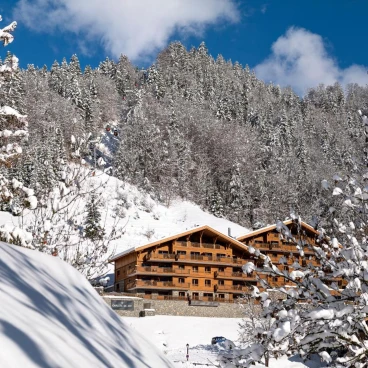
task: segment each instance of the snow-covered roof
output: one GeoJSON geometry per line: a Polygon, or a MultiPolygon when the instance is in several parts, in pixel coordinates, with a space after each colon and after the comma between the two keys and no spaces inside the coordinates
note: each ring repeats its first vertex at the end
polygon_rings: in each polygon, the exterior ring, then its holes
{"type": "MultiPolygon", "coordinates": [[[[257,235],[266,232],[276,229],[277,225],[276,224],[272,225],[271,225],[255,230],[245,234],[238,237],[237,238],[238,241],[243,241],[243,240],[257,235]]],[[[301,226],[316,234],[320,233],[313,228],[313,227],[302,221],[301,226]]],[[[289,225],[293,223],[292,219],[283,222],[284,225],[289,225]]]]}
{"type": "Polygon", "coordinates": [[[124,251],[120,252],[116,255],[110,259],[109,258],[109,262],[111,262],[117,259],[118,258],[119,258],[128,254],[134,252],[137,247],[131,247],[129,248],[124,251]]]}
{"type": "Polygon", "coordinates": [[[220,232],[207,225],[202,225],[204,226],[199,226],[186,231],[181,233],[177,233],[171,236],[166,237],[144,245],[130,248],[116,255],[109,260],[110,263],[124,256],[133,252],[143,250],[147,248],[167,242],[173,240],[177,239],[181,237],[201,231],[206,230],[240,248],[244,250],[248,251],[248,247],[239,241],[220,232]]]}

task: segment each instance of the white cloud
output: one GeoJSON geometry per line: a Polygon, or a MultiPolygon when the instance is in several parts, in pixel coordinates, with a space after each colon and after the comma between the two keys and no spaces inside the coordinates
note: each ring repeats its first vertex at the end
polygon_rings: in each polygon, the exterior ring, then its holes
{"type": "Polygon", "coordinates": [[[309,88],[314,87],[321,83],[328,85],[332,84],[338,81],[344,85],[348,83],[357,83],[365,86],[368,82],[367,68],[359,65],[353,65],[345,69],[341,69],[331,55],[328,54],[321,36],[310,32],[304,29],[292,27],[272,45],[272,52],[270,56],[260,64],[255,67],[255,71],[257,76],[267,82],[271,81],[276,84],[293,87],[298,93],[303,94],[309,88]]]}
{"type": "Polygon", "coordinates": [[[234,0],[19,0],[16,6],[14,15],[19,22],[23,22],[32,30],[43,32],[49,32],[55,30],[63,32],[68,31],[74,33],[76,37],[84,37],[92,43],[101,42],[106,51],[117,57],[122,53],[127,55],[133,60],[144,58],[149,56],[166,45],[169,39],[176,31],[194,33],[202,31],[204,27],[222,21],[235,22],[239,20],[239,13],[234,0]]]}

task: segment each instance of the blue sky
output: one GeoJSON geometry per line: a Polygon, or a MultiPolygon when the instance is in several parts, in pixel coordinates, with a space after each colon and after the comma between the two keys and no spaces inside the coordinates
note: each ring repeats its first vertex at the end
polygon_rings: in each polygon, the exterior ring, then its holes
{"type": "Polygon", "coordinates": [[[12,20],[19,22],[15,35],[15,41],[6,48],[18,55],[22,68],[29,64],[50,66],[55,59],[60,60],[65,56],[68,60],[73,53],[77,54],[83,66],[89,64],[95,67],[107,56],[116,59],[120,53],[127,54],[136,66],[145,66],[153,61],[158,52],[172,40],[179,40],[188,47],[197,46],[203,39],[214,58],[221,53],[224,57],[255,69],[257,75],[264,80],[294,87],[300,93],[320,82],[330,84],[337,80],[343,83],[356,82],[364,85],[368,83],[367,68],[363,65],[368,65],[367,34],[368,0],[362,0],[104,0],[2,0],[0,6],[0,13],[4,18],[2,27],[12,20]]]}

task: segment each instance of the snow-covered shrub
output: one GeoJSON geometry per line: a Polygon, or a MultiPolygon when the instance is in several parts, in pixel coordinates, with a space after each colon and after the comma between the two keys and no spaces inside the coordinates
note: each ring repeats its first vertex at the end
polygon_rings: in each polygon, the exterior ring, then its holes
{"type": "Polygon", "coordinates": [[[99,178],[97,173],[94,177],[90,177],[90,169],[82,165],[70,164],[64,167],[63,181],[57,182],[50,192],[42,192],[38,207],[33,211],[31,217],[26,213],[22,213],[23,218],[20,222],[25,229],[33,235],[29,246],[40,251],[58,256],[72,265],[89,278],[103,274],[106,270],[108,258],[112,256],[115,250],[108,246],[111,241],[120,237],[122,229],[118,226],[120,218],[116,218],[109,231],[106,230],[105,217],[101,213],[104,205],[100,191],[104,190],[105,180],[99,178]],[[91,181],[96,184],[91,187],[91,181]]]}
{"type": "Polygon", "coordinates": [[[147,228],[143,233],[142,231],[142,235],[144,235],[149,241],[152,238],[155,233],[155,230],[151,228],[147,228]]]}
{"type": "MultiPolygon", "coordinates": [[[[259,332],[263,339],[259,342],[252,342],[244,349],[239,349],[237,355],[233,360],[239,366],[248,367],[254,362],[259,362],[265,357],[271,345],[274,358],[282,355],[299,354],[305,358],[316,353],[320,355],[321,360],[341,367],[366,367],[368,352],[368,327],[366,322],[368,310],[368,193],[364,178],[368,178],[368,172],[361,181],[349,178],[339,180],[336,187],[331,189],[334,200],[335,209],[325,223],[325,228],[320,227],[316,246],[304,240],[303,245],[280,220],[277,225],[277,230],[292,244],[299,248],[299,253],[304,254],[303,249],[313,251],[317,263],[298,264],[298,269],[288,271],[283,269],[282,264],[274,264],[267,256],[263,260],[263,265],[256,268],[253,272],[265,272],[275,276],[282,276],[293,286],[273,288],[287,297],[275,304],[267,302],[267,298],[256,290],[253,296],[262,298],[263,317],[271,316],[275,318],[269,326],[261,328],[259,332]]],[[[298,229],[298,235],[306,239],[300,220],[295,216],[294,223],[298,229]]],[[[247,323],[242,326],[244,332],[251,331],[247,323]]],[[[244,270],[254,267],[244,266],[244,270]]]]}
{"type": "Polygon", "coordinates": [[[142,208],[145,212],[151,213],[153,209],[155,204],[151,198],[151,197],[147,195],[143,197],[140,204],[142,208]]]}

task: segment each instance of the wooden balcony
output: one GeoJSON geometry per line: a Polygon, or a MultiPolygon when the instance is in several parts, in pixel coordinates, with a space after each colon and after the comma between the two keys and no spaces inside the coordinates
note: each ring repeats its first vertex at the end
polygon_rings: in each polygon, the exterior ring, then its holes
{"type": "Polygon", "coordinates": [[[215,292],[224,292],[236,294],[240,294],[249,293],[249,287],[241,285],[215,285],[215,292]]]}
{"type": "Polygon", "coordinates": [[[256,281],[256,276],[254,275],[247,275],[242,272],[231,272],[215,271],[214,275],[216,279],[232,279],[248,281],[256,281]]]}
{"type": "Polygon", "coordinates": [[[138,266],[131,270],[127,273],[129,277],[135,275],[163,275],[163,274],[168,276],[183,275],[189,275],[191,271],[192,270],[186,269],[181,269],[169,267],[158,267],[154,266],[150,267],[150,266],[146,267],[138,266]]]}
{"type": "Polygon", "coordinates": [[[231,266],[236,265],[241,265],[245,264],[248,260],[244,259],[227,257],[221,257],[201,255],[188,255],[169,253],[164,253],[164,254],[152,252],[145,256],[145,261],[147,262],[151,261],[168,262],[173,263],[171,262],[186,263],[202,264],[215,265],[227,265],[231,266]]]}
{"type": "Polygon", "coordinates": [[[175,243],[175,247],[184,248],[196,248],[215,249],[223,249],[225,248],[217,244],[207,243],[189,242],[189,243],[182,241],[176,241],[175,243]]]}
{"type": "Polygon", "coordinates": [[[173,290],[171,289],[178,290],[187,290],[192,286],[188,283],[175,283],[171,281],[164,281],[144,280],[135,280],[135,282],[126,285],[128,290],[141,289],[158,289],[163,290],[168,289],[173,290]]]}
{"type": "MultiPolygon", "coordinates": [[[[296,244],[281,244],[261,243],[257,243],[253,244],[248,244],[248,246],[251,246],[261,251],[262,252],[271,252],[288,253],[299,254],[299,250],[296,248],[296,244]]],[[[314,252],[310,249],[306,247],[304,247],[303,252],[304,250],[304,254],[313,255],[314,255],[314,252]]]]}

